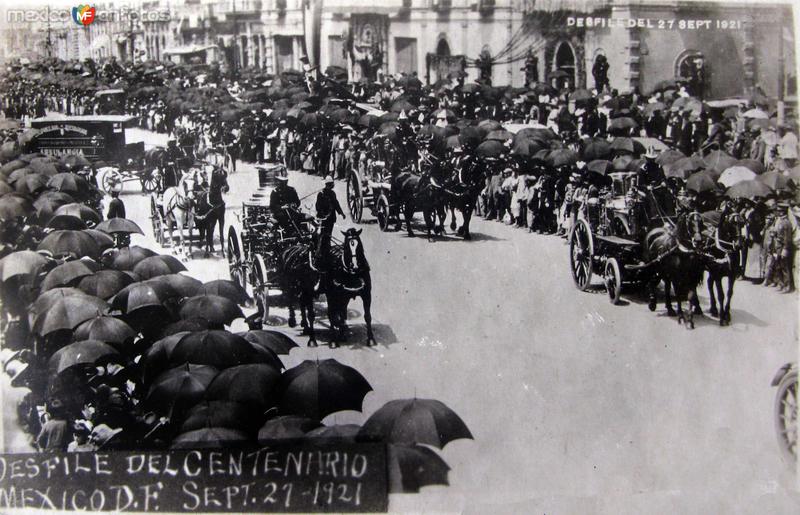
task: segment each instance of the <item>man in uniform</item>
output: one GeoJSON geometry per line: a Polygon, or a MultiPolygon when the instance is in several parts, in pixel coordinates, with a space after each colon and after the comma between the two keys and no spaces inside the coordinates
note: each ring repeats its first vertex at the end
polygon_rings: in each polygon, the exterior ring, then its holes
{"type": "Polygon", "coordinates": [[[778,287],[781,292],[789,293],[794,291],[791,274],[792,227],[788,217],[789,204],[785,202],[778,202],[775,222],[770,229],[771,241],[767,263],[767,271],[765,275],[765,285],[778,287]]]}
{"type": "Polygon", "coordinates": [[[320,220],[320,233],[317,248],[316,260],[319,264],[326,258],[329,250],[331,237],[337,214],[345,218],[345,215],[342,209],[334,191],[334,180],[331,176],[327,176],[324,181],[325,186],[317,195],[315,206],[317,219],[320,220]]]}
{"type": "Polygon", "coordinates": [[[287,232],[292,233],[296,232],[296,228],[294,224],[298,221],[298,210],[301,202],[295,189],[288,185],[288,177],[284,176],[279,176],[277,185],[270,195],[270,210],[272,215],[276,220],[280,228],[287,232]]]}
{"type": "Polygon", "coordinates": [[[170,139],[162,163],[162,172],[163,176],[162,185],[162,192],[171,187],[176,187],[180,179],[180,163],[184,156],[177,144],[176,139],[170,139]]]}

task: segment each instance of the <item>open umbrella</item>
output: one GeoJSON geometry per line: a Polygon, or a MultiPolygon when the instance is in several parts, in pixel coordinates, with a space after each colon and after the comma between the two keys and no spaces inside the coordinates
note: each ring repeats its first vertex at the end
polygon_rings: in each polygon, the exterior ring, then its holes
{"type": "Polygon", "coordinates": [[[11,193],[15,191],[14,188],[4,181],[0,181],[0,196],[2,196],[8,193],[11,193]]]}
{"type": "Polygon", "coordinates": [[[281,387],[282,397],[280,405],[281,412],[294,414],[320,420],[331,413],[344,410],[355,410],[360,411],[364,397],[372,388],[363,376],[356,370],[333,359],[320,361],[305,360],[299,365],[286,371],[281,378],[281,387]]]}
{"type": "Polygon", "coordinates": [[[737,160],[723,151],[717,150],[711,152],[702,159],[706,165],[706,168],[713,170],[718,174],[720,174],[725,170],[735,165],[737,160]]]}
{"type": "Polygon", "coordinates": [[[774,193],[773,189],[763,182],[758,180],[741,181],[734,185],[725,192],[725,195],[731,198],[746,198],[750,199],[766,197],[774,193]]]}
{"type": "Polygon", "coordinates": [[[633,118],[627,117],[619,117],[611,120],[608,126],[609,131],[619,132],[623,133],[638,128],[638,124],[633,118]]]}
{"type": "Polygon", "coordinates": [[[90,275],[83,277],[79,282],[77,286],[81,291],[99,298],[107,300],[114,296],[127,286],[135,282],[133,277],[129,274],[115,270],[100,270],[90,275]]]}
{"type": "Polygon", "coordinates": [[[262,425],[263,419],[259,414],[255,413],[247,406],[236,402],[211,400],[204,400],[190,409],[179,430],[182,433],[211,427],[224,428],[244,431],[248,433],[253,433],[262,425]]]}
{"type": "Polygon", "coordinates": [[[719,188],[716,183],[715,176],[708,171],[702,171],[704,172],[695,173],[687,179],[686,188],[697,193],[703,193],[718,190],[719,188]]]}
{"type": "Polygon", "coordinates": [[[88,182],[74,173],[60,173],[51,177],[47,183],[47,187],[55,191],[59,191],[73,194],[77,194],[81,193],[85,194],[92,189],[88,182]]]}
{"type": "Polygon", "coordinates": [[[486,135],[486,140],[494,140],[502,142],[505,142],[512,139],[514,136],[512,133],[504,129],[500,129],[498,130],[493,130],[486,135]]]}
{"type": "Polygon", "coordinates": [[[585,89],[577,89],[569,94],[569,100],[576,102],[584,102],[594,98],[593,94],[589,90],[585,89]]]}
{"type": "Polygon", "coordinates": [[[441,448],[451,441],[462,438],[472,439],[472,435],[460,417],[443,403],[432,399],[415,399],[391,400],[370,416],[364,424],[359,436],[365,440],[386,442],[396,444],[425,444],[441,448]]]}
{"type": "Polygon", "coordinates": [[[47,228],[59,230],[84,230],[88,228],[87,224],[79,218],[71,215],[56,215],[51,217],[47,223],[47,228]]]}
{"type": "Polygon", "coordinates": [[[678,150],[674,149],[668,149],[661,152],[656,159],[656,163],[664,167],[682,158],[686,157],[683,153],[678,150]]]}
{"type": "Polygon", "coordinates": [[[245,447],[249,445],[251,441],[250,437],[243,431],[219,427],[206,427],[204,428],[195,430],[180,434],[172,442],[170,448],[178,450],[183,449],[227,449],[237,447],[245,447]]]}
{"type": "Polygon", "coordinates": [[[207,400],[231,401],[243,404],[257,413],[263,413],[269,408],[277,406],[279,399],[278,385],[281,376],[280,370],[265,364],[248,364],[231,367],[220,372],[208,386],[205,396],[207,400]]]}
{"type": "Polygon", "coordinates": [[[734,166],[725,170],[720,176],[717,181],[718,182],[727,188],[739,182],[747,180],[751,180],[756,178],[756,174],[747,168],[740,166],[734,166]]]}
{"type": "Polygon", "coordinates": [[[322,440],[354,443],[361,428],[358,424],[342,424],[341,425],[325,426],[316,428],[305,434],[307,438],[322,440]]]}
{"type": "Polygon", "coordinates": [[[608,142],[601,138],[594,138],[587,141],[583,146],[581,150],[581,156],[584,161],[591,161],[595,160],[606,159],[611,156],[611,148],[608,142]]]}
{"type": "Polygon", "coordinates": [[[753,119],[769,119],[769,114],[761,109],[757,108],[752,109],[748,110],[743,113],[743,117],[753,119]]]}
{"type": "Polygon", "coordinates": [[[114,251],[108,256],[107,261],[111,268],[119,270],[133,270],[134,266],[146,258],[157,255],[155,252],[149,249],[134,245],[134,246],[127,247],[114,251]]]}
{"type": "Polygon", "coordinates": [[[702,170],[705,166],[702,160],[694,156],[690,157],[685,157],[664,166],[664,172],[667,177],[673,177],[685,179],[697,171],[702,170]]]}
{"type": "Polygon", "coordinates": [[[609,173],[614,171],[614,167],[612,163],[606,160],[592,160],[587,165],[587,170],[597,174],[605,176],[609,173]]]}
{"type": "Polygon", "coordinates": [[[161,275],[173,274],[187,270],[185,266],[175,257],[167,255],[156,255],[144,259],[136,264],[133,268],[133,271],[138,274],[144,279],[149,279],[161,275]]]}
{"type": "MultiPolygon", "coordinates": [[[[30,173],[19,178],[13,182],[14,189],[19,193],[27,195],[35,195],[46,188],[49,181],[47,176],[37,173],[30,173]]],[[[18,170],[13,173],[19,172],[21,170],[18,170]]]]}
{"type": "Polygon", "coordinates": [[[796,184],[800,184],[800,165],[798,165],[789,170],[788,169],[787,176],[796,184]]]}
{"type": "Polygon", "coordinates": [[[292,348],[298,347],[297,343],[284,334],[273,330],[251,330],[243,333],[236,333],[251,343],[273,351],[276,355],[289,355],[292,348]]]}
{"type": "Polygon", "coordinates": [[[38,219],[44,221],[49,220],[58,208],[64,205],[76,202],[73,197],[66,193],[49,191],[40,194],[34,202],[33,205],[37,212],[38,219]]]}
{"type": "Polygon", "coordinates": [[[387,451],[389,486],[389,493],[417,493],[422,487],[432,485],[448,485],[448,473],[450,468],[444,460],[433,450],[424,446],[395,444],[387,446],[387,451]]]}
{"type": "Polygon", "coordinates": [[[240,308],[232,301],[227,298],[217,295],[205,294],[195,296],[187,299],[181,304],[179,314],[182,319],[199,318],[207,320],[211,325],[228,325],[234,320],[238,318],[244,318],[244,315],[240,308]]]}
{"type": "Polygon", "coordinates": [[[37,334],[44,336],[59,330],[71,330],[87,320],[107,313],[109,305],[101,299],[85,295],[67,295],[56,298],[45,311],[39,311],[34,320],[33,331],[37,334]]]}
{"type": "Polygon", "coordinates": [[[205,283],[199,286],[196,292],[197,295],[211,294],[224,297],[239,305],[243,305],[252,300],[245,290],[236,282],[228,280],[216,280],[205,283]]]}
{"type": "Polygon", "coordinates": [[[638,155],[645,153],[645,148],[640,142],[628,137],[617,137],[610,143],[610,149],[619,153],[628,153],[638,155]]]}
{"type": "Polygon", "coordinates": [[[48,260],[42,254],[29,250],[15,251],[0,259],[0,281],[5,282],[15,277],[24,276],[33,277],[47,264],[48,260]]]}
{"type": "Polygon", "coordinates": [[[120,319],[108,316],[97,316],[82,323],[75,328],[74,338],[77,340],[95,340],[110,344],[117,347],[133,340],[138,335],[130,326],[120,319]]]}
{"type": "Polygon", "coordinates": [[[120,233],[127,234],[144,234],[140,227],[133,221],[123,218],[111,218],[99,223],[96,227],[97,230],[110,234],[120,233]]]}
{"type": "Polygon", "coordinates": [[[308,432],[321,427],[321,422],[305,417],[293,415],[285,415],[273,418],[267,421],[260,429],[258,433],[258,440],[260,444],[265,445],[276,441],[301,439],[305,437],[308,432]]]}
{"type": "Polygon", "coordinates": [[[776,191],[785,190],[789,189],[795,185],[793,181],[788,176],[784,175],[780,172],[772,170],[757,177],[757,179],[776,191]]]}
{"type": "Polygon", "coordinates": [[[476,148],[475,153],[477,156],[486,158],[489,157],[498,157],[504,154],[508,150],[501,142],[494,140],[488,140],[483,142],[476,148]]]}
{"type": "Polygon", "coordinates": [[[766,169],[762,162],[754,159],[742,159],[736,162],[736,166],[746,167],[757,175],[763,174],[766,170],[766,169]]]}
{"type": "Polygon", "coordinates": [[[111,303],[113,309],[118,310],[125,314],[131,314],[136,311],[146,308],[164,308],[168,300],[178,298],[179,294],[173,288],[166,284],[161,283],[141,282],[135,282],[123,288],[112,298],[111,303]]]}
{"type": "Polygon", "coordinates": [[[203,399],[208,386],[218,373],[217,369],[211,366],[196,364],[185,363],[181,365],[166,371],[157,377],[150,386],[144,402],[147,407],[172,418],[178,413],[186,411],[203,399]]]}
{"type": "Polygon", "coordinates": [[[49,252],[54,256],[71,256],[77,258],[85,256],[95,258],[99,257],[100,252],[100,248],[93,238],[84,231],[68,230],[57,230],[47,235],[38,245],[37,250],[44,250],[49,252]]]}
{"type": "Polygon", "coordinates": [[[103,342],[94,340],[85,340],[70,344],[56,351],[50,358],[48,362],[48,369],[51,374],[59,374],[71,367],[87,365],[92,366],[104,359],[114,358],[120,355],[118,351],[111,346],[103,342]]]}
{"type": "Polygon", "coordinates": [[[202,284],[202,282],[190,276],[179,273],[156,276],[146,281],[149,283],[159,283],[167,285],[177,292],[180,297],[191,297],[197,295],[202,284]]]}
{"type": "Polygon", "coordinates": [[[13,194],[7,194],[0,198],[0,220],[9,221],[19,217],[25,217],[33,213],[34,209],[30,201],[26,197],[11,193],[13,194]]]}
{"type": "Polygon", "coordinates": [[[221,330],[205,330],[185,335],[175,346],[170,356],[170,361],[176,364],[185,363],[204,364],[223,369],[239,365],[262,362],[266,361],[258,351],[245,339],[232,333],[221,330]]]}
{"type": "Polygon", "coordinates": [[[565,166],[574,164],[578,161],[579,157],[577,153],[570,149],[557,149],[552,151],[548,154],[547,161],[551,166],[556,167],[565,166]]]}
{"type": "Polygon", "coordinates": [[[42,282],[40,289],[43,291],[58,287],[67,286],[71,286],[79,280],[84,277],[93,275],[99,268],[99,265],[90,260],[80,259],[61,264],[53,268],[46,276],[42,282]]]}

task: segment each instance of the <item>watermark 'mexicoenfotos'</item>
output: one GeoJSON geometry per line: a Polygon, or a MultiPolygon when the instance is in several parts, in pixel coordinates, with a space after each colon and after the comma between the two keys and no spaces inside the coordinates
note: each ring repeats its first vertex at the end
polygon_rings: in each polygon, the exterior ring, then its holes
{"type": "Polygon", "coordinates": [[[97,7],[89,5],[79,5],[70,9],[66,8],[6,9],[5,14],[5,22],[9,24],[26,24],[37,23],[68,24],[85,27],[93,23],[117,22],[133,20],[143,22],[169,21],[170,17],[170,11],[162,9],[150,10],[137,7],[124,6],[116,7],[97,7]]]}

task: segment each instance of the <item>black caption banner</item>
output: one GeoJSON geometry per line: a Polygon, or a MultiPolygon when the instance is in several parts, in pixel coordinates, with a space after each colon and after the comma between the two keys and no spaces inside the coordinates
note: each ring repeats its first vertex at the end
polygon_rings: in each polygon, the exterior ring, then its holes
{"type": "Polygon", "coordinates": [[[388,489],[386,447],[380,444],[338,444],[267,447],[255,450],[208,450],[144,452],[0,454],[0,509],[26,508],[37,510],[181,512],[385,512],[388,508],[388,489]]]}

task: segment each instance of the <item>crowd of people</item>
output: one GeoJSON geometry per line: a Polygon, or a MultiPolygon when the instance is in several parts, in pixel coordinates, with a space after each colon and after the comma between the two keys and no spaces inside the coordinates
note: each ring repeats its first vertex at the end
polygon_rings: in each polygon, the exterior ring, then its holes
{"type": "MultiPolygon", "coordinates": [[[[128,94],[116,112],[134,115],[139,126],[171,135],[167,154],[188,164],[198,159],[219,158],[229,171],[235,171],[237,160],[256,163],[281,162],[289,168],[345,181],[355,170],[361,178],[406,172],[425,175],[432,155],[443,162],[443,169],[482,168],[486,179],[476,207],[485,216],[539,232],[567,235],[587,198],[632,194],[664,183],[678,204],[705,212],[716,211],[734,183],[758,180],[768,188],[739,186],[745,193],[734,193],[735,208],[748,218],[746,241],[757,250],[746,275],[791,291],[794,281],[772,271],[794,268],[785,264],[775,267],[769,263],[795,260],[796,228],[797,135],[792,119],[778,124],[773,102],[757,89],[742,98],[702,100],[696,82],[666,79],[646,94],[637,90],[622,92],[610,88],[608,78],[595,77],[597,89],[576,89],[558,74],[549,83],[533,81],[520,88],[491,86],[490,74],[470,83],[463,72],[426,86],[413,74],[386,78],[382,84],[365,80],[349,84],[343,69],[287,71],[275,76],[243,69],[237,77],[224,76],[216,66],[182,66],[169,63],[120,64],[112,60],[102,65],[89,61],[68,63],[52,60],[21,67],[6,79],[1,105],[7,116],[32,117],[53,109],[67,114],[102,112],[104,106],[96,91],[106,88],[121,88],[128,94]],[[619,171],[636,175],[627,186],[615,187],[611,178],[619,171]],[[786,233],[785,218],[794,231],[786,233]],[[421,135],[435,141],[420,143],[421,135]]],[[[632,219],[629,224],[647,226],[646,215],[632,219]]],[[[164,162],[150,162],[149,166],[163,167],[164,162]]]]}

